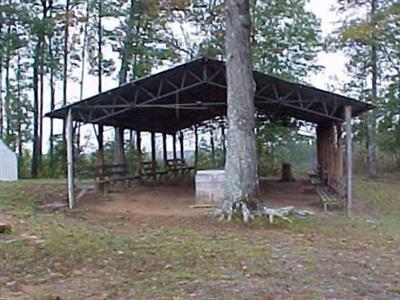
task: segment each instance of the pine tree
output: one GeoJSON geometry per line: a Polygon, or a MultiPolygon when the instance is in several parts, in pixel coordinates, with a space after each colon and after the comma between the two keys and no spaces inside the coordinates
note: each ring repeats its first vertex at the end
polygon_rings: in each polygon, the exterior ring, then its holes
{"type": "MultiPolygon", "coordinates": [[[[348,1],[339,1],[341,11],[349,13],[357,11],[361,8],[367,9],[366,15],[359,14],[351,19],[347,18],[339,30],[336,36],[336,48],[342,49],[349,58],[347,68],[353,79],[346,87],[353,91],[353,96],[369,101],[378,106],[384,102],[384,90],[383,86],[386,84],[388,73],[383,67],[385,62],[392,56],[386,54],[392,51],[387,41],[388,32],[394,32],[396,25],[389,30],[386,24],[390,24],[389,19],[397,14],[398,4],[394,1],[372,0],[348,1]]],[[[367,154],[366,162],[369,176],[374,177],[377,173],[377,150],[378,142],[376,132],[380,125],[378,121],[382,112],[385,113],[386,107],[373,110],[364,117],[366,150],[367,154]]]]}

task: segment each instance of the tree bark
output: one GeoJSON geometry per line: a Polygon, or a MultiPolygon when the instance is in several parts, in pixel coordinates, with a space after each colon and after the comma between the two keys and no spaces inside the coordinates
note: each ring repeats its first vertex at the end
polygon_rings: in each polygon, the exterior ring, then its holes
{"type": "MultiPolygon", "coordinates": [[[[66,0],[65,9],[65,26],[64,30],[63,61],[63,106],[67,106],[67,94],[68,74],[68,60],[69,50],[68,46],[69,34],[70,12],[70,0],[66,0]]],[[[66,165],[67,155],[66,132],[66,125],[64,120],[63,127],[63,168],[66,172],[66,165]]]]}
{"type": "MultiPolygon", "coordinates": [[[[368,175],[371,177],[375,177],[377,174],[377,155],[376,151],[377,147],[376,142],[376,126],[377,128],[376,118],[377,118],[376,109],[370,112],[368,117],[367,132],[368,137],[367,150],[367,161],[368,175]]],[[[377,79],[378,75],[377,56],[377,52],[376,37],[372,38],[371,50],[372,78],[371,76],[372,90],[372,103],[376,104],[378,95],[377,90],[377,79]]],[[[376,0],[371,0],[371,16],[373,31],[375,31],[376,23],[375,25],[376,0]]],[[[372,35],[375,36],[375,34],[372,35]]]]}
{"type": "Polygon", "coordinates": [[[291,164],[287,163],[283,163],[282,166],[282,174],[281,181],[288,182],[295,181],[295,180],[292,173],[291,164]]]}
{"type": "MultiPolygon", "coordinates": [[[[133,22],[135,15],[135,0],[130,0],[130,13],[128,19],[128,26],[126,34],[123,45],[120,70],[119,73],[119,85],[124,85],[127,81],[127,77],[129,62],[131,59],[131,52],[129,48],[131,47],[132,39],[133,22]]],[[[116,129],[115,134],[115,139],[113,157],[114,155],[114,161],[120,164],[121,163],[119,156],[124,150],[120,148],[122,144],[118,142],[118,133],[116,129]]],[[[102,31],[101,24],[101,4],[99,4],[99,22],[98,26],[99,36],[99,56],[100,58],[102,53],[101,48],[102,48],[101,41],[101,29],[102,31]]],[[[101,81],[99,76],[99,87],[101,87],[101,81]]],[[[99,68],[99,74],[101,71],[101,66],[99,68]]],[[[99,60],[99,67],[102,62],[99,60]]]]}
{"type": "Polygon", "coordinates": [[[102,91],[102,61],[103,57],[102,50],[102,1],[98,1],[98,25],[97,23],[98,29],[98,77],[98,92],[101,93],[102,91]]]}
{"type": "MultiPolygon", "coordinates": [[[[39,75],[40,81],[40,89],[39,112],[39,139],[38,143],[39,161],[39,169],[41,169],[42,154],[43,136],[43,115],[44,93],[44,89],[45,65],[44,67],[45,61],[45,39],[46,31],[41,31],[39,38],[41,40],[40,55],[40,71],[39,75]]],[[[42,20],[47,21],[47,14],[50,8],[51,2],[47,6],[47,1],[42,1],[42,20]]]]}
{"type": "MultiPolygon", "coordinates": [[[[255,131],[255,117],[254,96],[255,84],[253,79],[249,45],[251,24],[248,0],[226,0],[226,53],[227,61],[226,65],[227,75],[227,115],[228,119],[227,142],[227,150],[225,169],[225,199],[220,208],[227,215],[229,219],[238,203],[243,203],[249,207],[257,207],[258,185],[257,161],[255,131]]],[[[245,209],[242,204],[243,216],[245,209]]]]}
{"type": "MultiPolygon", "coordinates": [[[[22,132],[22,121],[19,117],[18,119],[17,130],[17,139],[18,159],[19,163],[18,164],[18,170],[19,178],[21,173],[21,171],[20,173],[21,167],[21,163],[20,163],[22,156],[22,145],[23,141],[22,132]]],[[[17,56],[17,77],[16,75],[17,83],[17,99],[21,100],[21,61],[20,52],[18,49],[17,56]]]]}
{"type": "Polygon", "coordinates": [[[35,179],[38,175],[39,148],[39,116],[39,85],[38,81],[39,75],[39,56],[41,44],[40,46],[41,42],[40,39],[37,43],[35,51],[35,56],[33,66],[33,78],[32,76],[33,84],[33,91],[34,95],[33,96],[34,100],[33,111],[33,148],[32,152],[31,171],[31,177],[35,179]]]}
{"type": "MultiPolygon", "coordinates": [[[[50,64],[50,76],[49,80],[50,90],[50,109],[52,112],[55,108],[55,88],[54,83],[55,85],[54,74],[55,68],[54,59],[54,55],[52,47],[53,47],[53,34],[51,30],[48,37],[49,42],[48,44],[50,64]]],[[[49,143],[50,165],[50,171],[51,175],[54,175],[54,122],[53,118],[50,118],[50,126],[49,143]]],[[[52,1],[50,4],[50,19],[54,18],[53,17],[53,12],[52,1]]]]}
{"type": "Polygon", "coordinates": [[[115,140],[113,158],[113,163],[116,164],[121,165],[125,163],[124,154],[124,129],[122,128],[115,128],[115,140]]]}

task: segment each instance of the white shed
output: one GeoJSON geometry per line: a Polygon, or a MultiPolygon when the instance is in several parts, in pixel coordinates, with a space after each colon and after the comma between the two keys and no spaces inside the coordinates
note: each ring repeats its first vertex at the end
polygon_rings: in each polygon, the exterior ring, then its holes
{"type": "Polygon", "coordinates": [[[18,178],[18,163],[16,154],[0,139],[0,181],[10,181],[17,180],[18,178]]]}

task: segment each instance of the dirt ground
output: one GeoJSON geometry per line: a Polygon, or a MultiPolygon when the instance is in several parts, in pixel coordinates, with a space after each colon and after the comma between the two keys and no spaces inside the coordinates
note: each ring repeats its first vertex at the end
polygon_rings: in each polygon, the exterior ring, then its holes
{"type": "MultiPolygon", "coordinates": [[[[190,206],[195,204],[195,190],[192,182],[188,181],[172,184],[156,184],[136,185],[128,190],[115,192],[109,194],[105,200],[102,195],[93,193],[84,198],[78,203],[77,207],[106,214],[119,214],[121,213],[134,215],[153,216],[163,216],[192,217],[204,215],[211,208],[191,208],[190,206]]],[[[293,182],[282,182],[278,180],[262,180],[260,185],[261,199],[270,207],[277,207],[294,206],[297,208],[303,208],[318,212],[322,207],[316,194],[311,184],[305,180],[301,180],[293,182]]]]}

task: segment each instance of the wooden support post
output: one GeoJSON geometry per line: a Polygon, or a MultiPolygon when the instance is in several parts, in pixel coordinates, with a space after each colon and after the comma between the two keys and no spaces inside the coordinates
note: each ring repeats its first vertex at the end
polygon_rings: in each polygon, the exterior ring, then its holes
{"type": "Polygon", "coordinates": [[[225,165],[226,151],[226,144],[225,127],[223,123],[221,126],[221,137],[222,141],[223,157],[223,165],[225,165]]]}
{"type": "Polygon", "coordinates": [[[136,133],[136,148],[137,152],[141,155],[141,133],[142,132],[138,131],[136,133]]]}
{"type": "Polygon", "coordinates": [[[66,122],[66,128],[67,156],[67,163],[68,185],[68,190],[69,208],[71,209],[73,208],[75,199],[74,198],[74,168],[73,147],[73,130],[72,117],[72,113],[71,109],[69,109],[66,122]]]}
{"type": "MultiPolygon", "coordinates": [[[[342,128],[341,124],[336,124],[337,142],[336,148],[337,154],[337,158],[336,162],[337,166],[336,173],[337,171],[337,177],[343,188],[343,175],[344,177],[343,170],[343,162],[342,143],[342,128]]],[[[345,192],[342,188],[341,195],[342,195],[346,194],[343,192],[345,192]]]]}
{"type": "Polygon", "coordinates": [[[129,130],[129,149],[133,150],[135,149],[134,138],[133,130],[129,130]]]}
{"type": "Polygon", "coordinates": [[[195,152],[194,165],[196,170],[197,170],[198,162],[198,151],[199,153],[198,148],[198,127],[196,124],[194,129],[195,141],[195,152]]]}
{"type": "Polygon", "coordinates": [[[155,132],[151,132],[151,153],[152,167],[152,171],[155,172],[156,170],[156,149],[155,136],[155,132]]]}
{"type": "Polygon", "coordinates": [[[118,134],[119,136],[118,141],[120,145],[119,144],[119,148],[121,152],[121,160],[124,165],[126,165],[125,153],[124,140],[124,128],[118,128],[118,134]]]}
{"type": "Polygon", "coordinates": [[[98,166],[102,166],[100,170],[102,170],[104,165],[104,141],[103,136],[104,128],[102,125],[98,125],[98,133],[97,137],[98,143],[98,147],[97,164],[98,166]]]}
{"type": "Polygon", "coordinates": [[[138,163],[137,168],[139,174],[141,173],[142,161],[141,141],[141,133],[140,131],[136,131],[136,148],[138,160],[137,163],[138,163]]]}
{"type": "Polygon", "coordinates": [[[168,158],[167,147],[167,137],[166,133],[162,133],[163,147],[163,158],[165,164],[168,158]]]}
{"type": "Polygon", "coordinates": [[[351,122],[352,116],[352,110],[351,106],[346,106],[345,109],[346,132],[346,145],[347,167],[347,211],[348,215],[351,215],[352,203],[352,126],[351,122]]]}
{"type": "Polygon", "coordinates": [[[182,131],[179,132],[180,149],[180,158],[183,159],[184,159],[184,135],[182,131]]]}
{"type": "Polygon", "coordinates": [[[175,160],[177,159],[177,155],[176,142],[176,133],[172,135],[173,139],[173,159],[175,160]]]}
{"type": "Polygon", "coordinates": [[[214,136],[213,132],[213,128],[214,127],[210,126],[210,139],[211,149],[212,163],[212,167],[215,168],[216,166],[215,151],[214,136]]]}

